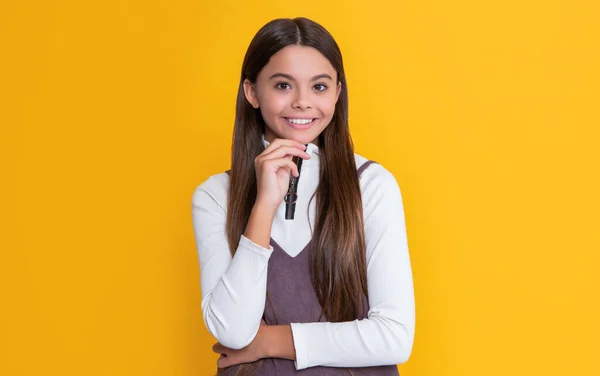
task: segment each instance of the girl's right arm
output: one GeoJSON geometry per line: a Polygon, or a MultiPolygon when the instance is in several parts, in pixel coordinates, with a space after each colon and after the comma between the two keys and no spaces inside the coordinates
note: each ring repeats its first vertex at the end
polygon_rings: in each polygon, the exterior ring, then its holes
{"type": "Polygon", "coordinates": [[[296,155],[306,159],[310,157],[303,151],[305,146],[295,141],[278,139],[274,141],[254,160],[257,177],[257,196],[246,228],[240,239],[235,255],[231,258],[226,231],[226,209],[228,181],[221,176],[213,176],[196,188],[192,200],[193,223],[197,249],[199,257],[202,294],[202,311],[205,324],[210,333],[224,346],[234,349],[240,349],[251,343],[259,328],[265,305],[268,261],[273,250],[270,244],[271,227],[276,211],[287,191],[290,173],[298,175],[297,167],[292,161],[292,157],[296,155]]]}

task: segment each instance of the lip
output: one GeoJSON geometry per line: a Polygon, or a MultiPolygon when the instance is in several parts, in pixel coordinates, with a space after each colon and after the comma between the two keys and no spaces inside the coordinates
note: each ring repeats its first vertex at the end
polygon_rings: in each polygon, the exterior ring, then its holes
{"type": "Polygon", "coordinates": [[[289,122],[286,117],[283,117],[284,121],[290,126],[295,129],[302,130],[303,130],[307,129],[311,127],[319,120],[318,118],[308,117],[293,117],[293,119],[314,119],[311,123],[305,124],[297,124],[289,122]]]}

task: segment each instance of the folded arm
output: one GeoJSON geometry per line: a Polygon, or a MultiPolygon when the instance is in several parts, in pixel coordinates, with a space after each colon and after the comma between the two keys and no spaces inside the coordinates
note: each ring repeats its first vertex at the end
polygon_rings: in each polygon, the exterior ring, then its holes
{"type": "Polygon", "coordinates": [[[295,365],[297,370],[315,366],[358,367],[398,364],[406,362],[411,354],[415,328],[415,309],[412,273],[407,240],[403,204],[400,189],[393,175],[380,165],[373,165],[364,172],[361,184],[365,222],[365,234],[367,258],[367,277],[370,308],[367,319],[335,323],[328,322],[296,323],[291,324],[295,354],[295,365]]]}

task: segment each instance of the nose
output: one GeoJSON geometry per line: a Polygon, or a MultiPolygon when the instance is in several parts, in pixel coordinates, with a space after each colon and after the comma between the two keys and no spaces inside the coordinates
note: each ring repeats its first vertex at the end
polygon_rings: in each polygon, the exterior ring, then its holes
{"type": "Polygon", "coordinates": [[[302,90],[297,90],[294,98],[292,103],[292,107],[295,109],[303,110],[303,111],[311,108],[310,102],[309,100],[309,96],[305,91],[301,89],[302,90]]]}

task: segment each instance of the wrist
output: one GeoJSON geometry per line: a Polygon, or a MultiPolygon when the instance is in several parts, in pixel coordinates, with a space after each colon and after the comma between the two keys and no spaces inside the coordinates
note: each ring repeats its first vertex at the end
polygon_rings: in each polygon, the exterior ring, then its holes
{"type": "Polygon", "coordinates": [[[275,326],[269,325],[265,325],[261,327],[262,334],[261,347],[260,351],[261,355],[261,358],[271,358],[276,357],[275,350],[274,348],[276,347],[275,340],[273,333],[273,327],[275,326]]]}
{"type": "Polygon", "coordinates": [[[244,235],[253,242],[266,249],[268,249],[270,245],[270,237],[272,225],[275,215],[275,210],[271,209],[267,206],[263,206],[255,204],[252,210],[244,232],[244,235]]]}
{"type": "Polygon", "coordinates": [[[268,218],[273,219],[275,216],[278,207],[258,201],[256,202],[255,202],[252,209],[252,213],[257,215],[262,218],[268,218]]]}
{"type": "Polygon", "coordinates": [[[262,349],[261,351],[265,358],[280,358],[284,359],[295,360],[295,350],[293,342],[292,330],[290,325],[267,325],[263,327],[264,333],[262,344],[262,349]]]}

